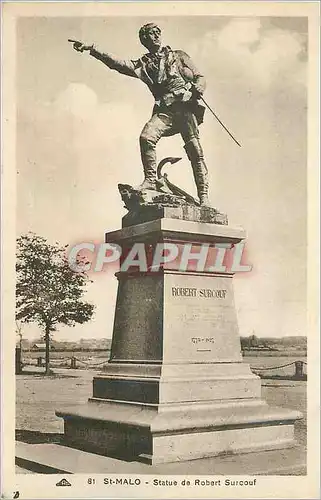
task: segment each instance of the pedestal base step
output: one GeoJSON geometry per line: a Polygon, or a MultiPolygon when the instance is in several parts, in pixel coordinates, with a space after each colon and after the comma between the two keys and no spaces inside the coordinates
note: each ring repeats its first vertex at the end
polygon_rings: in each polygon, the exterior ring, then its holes
{"type": "Polygon", "coordinates": [[[140,459],[152,464],[190,460],[221,455],[242,453],[254,451],[288,448],[294,445],[294,421],[302,416],[298,412],[269,406],[259,401],[256,407],[241,402],[237,405],[220,407],[216,404],[204,411],[196,404],[194,409],[192,404],[179,411],[165,411],[161,408],[148,406],[111,402],[99,403],[91,401],[85,405],[55,412],[64,419],[66,441],[70,444],[103,454],[129,459],[140,459]]]}

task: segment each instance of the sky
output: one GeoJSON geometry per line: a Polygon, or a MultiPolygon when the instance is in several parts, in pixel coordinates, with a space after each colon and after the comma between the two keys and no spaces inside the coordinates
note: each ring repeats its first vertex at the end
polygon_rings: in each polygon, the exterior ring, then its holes
{"type": "MultiPolygon", "coordinates": [[[[164,44],[186,51],[206,77],[207,87],[204,97],[243,146],[237,147],[208,111],[200,133],[210,178],[210,198],[213,206],[228,214],[230,224],[242,226],[247,232],[247,260],[253,267],[252,272],[235,275],[234,281],[236,305],[241,335],[275,336],[306,335],[306,308],[307,98],[307,18],[255,17],[245,18],[209,16],[183,17],[145,17],[56,17],[20,18],[17,27],[17,235],[32,231],[62,245],[81,242],[103,242],[105,232],[120,228],[122,216],[126,213],[117,189],[117,183],[139,184],[143,178],[138,145],[139,132],[151,115],[153,99],[147,87],[137,79],[118,74],[88,55],[75,52],[66,39],[73,38],[96,44],[98,48],[123,59],[136,59],[145,52],[138,39],[138,29],[147,22],[154,21],[162,28],[164,44]]],[[[92,274],[86,298],[97,306],[92,322],[73,328],[61,327],[54,338],[73,341],[80,338],[111,337],[117,288],[117,281],[111,270],[92,274]]],[[[161,140],[157,150],[159,159],[168,156],[183,156],[182,161],[167,169],[172,181],[195,195],[191,168],[184,155],[182,139],[176,136],[161,140]]],[[[33,325],[25,328],[25,336],[31,338],[40,335],[39,330],[33,325]]]]}

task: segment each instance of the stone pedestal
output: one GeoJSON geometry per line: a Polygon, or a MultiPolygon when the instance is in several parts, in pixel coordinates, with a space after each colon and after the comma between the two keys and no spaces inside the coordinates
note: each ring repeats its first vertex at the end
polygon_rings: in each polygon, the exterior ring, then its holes
{"type": "MultiPolygon", "coordinates": [[[[237,322],[233,296],[233,273],[213,271],[210,264],[201,270],[194,260],[186,270],[179,270],[179,257],[174,261],[166,263],[155,273],[150,266],[145,273],[134,267],[116,275],[119,281],[111,355],[110,360],[104,372],[93,379],[93,395],[86,405],[56,411],[65,420],[65,436],[69,443],[94,451],[127,459],[141,459],[153,464],[209,457],[223,454],[275,449],[293,446],[294,421],[300,417],[299,412],[269,407],[261,398],[261,381],[242,360],[237,322]]],[[[245,238],[244,230],[228,226],[164,218],[129,227],[107,234],[106,241],[120,245],[126,253],[136,242],[143,242],[152,256],[156,243],[176,243],[181,251],[184,245],[192,244],[191,251],[199,252],[203,243],[209,245],[209,260],[214,254],[213,246],[218,243],[236,244],[245,238]]]]}

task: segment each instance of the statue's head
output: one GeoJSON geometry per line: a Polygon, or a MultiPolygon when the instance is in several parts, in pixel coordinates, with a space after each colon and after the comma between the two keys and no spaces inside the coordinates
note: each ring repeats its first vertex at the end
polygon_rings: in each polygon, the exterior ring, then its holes
{"type": "Polygon", "coordinates": [[[139,37],[140,41],[149,51],[154,52],[160,48],[161,44],[161,30],[156,24],[152,23],[148,23],[140,28],[139,33],[139,37]]]}

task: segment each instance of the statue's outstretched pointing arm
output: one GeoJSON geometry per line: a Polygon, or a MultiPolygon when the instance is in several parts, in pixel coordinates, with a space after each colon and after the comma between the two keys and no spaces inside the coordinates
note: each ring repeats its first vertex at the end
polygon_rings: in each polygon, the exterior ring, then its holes
{"type": "Polygon", "coordinates": [[[111,55],[100,51],[96,48],[94,44],[87,44],[76,40],[68,39],[68,41],[73,43],[73,47],[77,52],[81,52],[88,51],[90,55],[101,61],[111,69],[118,71],[120,73],[137,78],[138,76],[135,71],[135,66],[134,61],[128,60],[122,60],[118,59],[111,55]]]}

